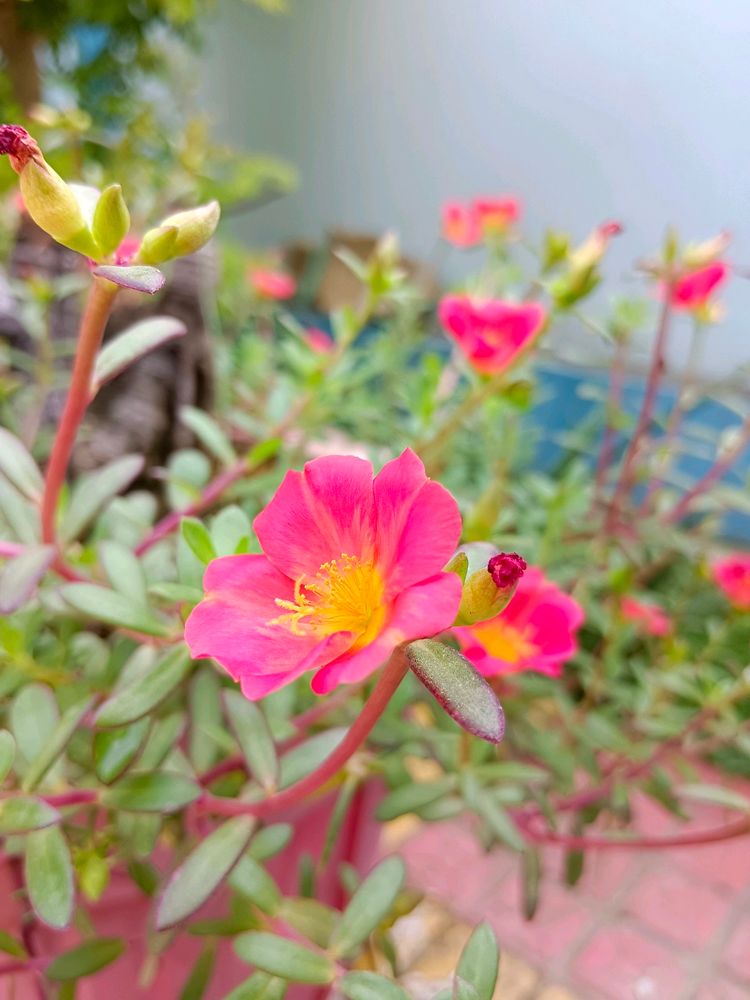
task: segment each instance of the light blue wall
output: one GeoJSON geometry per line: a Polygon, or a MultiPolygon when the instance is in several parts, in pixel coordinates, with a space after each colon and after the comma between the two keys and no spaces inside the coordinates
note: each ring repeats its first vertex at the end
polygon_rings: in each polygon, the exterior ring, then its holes
{"type": "MultiPolygon", "coordinates": [[[[600,219],[621,218],[628,228],[614,250],[612,274],[624,274],[631,260],[657,247],[667,222],[677,222],[685,237],[702,238],[728,227],[734,233],[733,258],[750,264],[750,4],[745,0],[412,0],[291,0],[292,16],[274,19],[234,0],[227,0],[211,30],[207,93],[222,135],[243,146],[285,156],[300,168],[303,182],[298,194],[257,213],[243,225],[248,240],[261,243],[300,235],[317,236],[330,224],[369,230],[397,228],[408,251],[428,256],[434,247],[439,204],[446,198],[476,193],[517,192],[525,203],[528,230],[536,235],[548,224],[584,233],[600,219]]],[[[716,333],[709,361],[716,370],[733,370],[750,352],[750,284],[738,281],[728,296],[729,319],[716,333]]]]}

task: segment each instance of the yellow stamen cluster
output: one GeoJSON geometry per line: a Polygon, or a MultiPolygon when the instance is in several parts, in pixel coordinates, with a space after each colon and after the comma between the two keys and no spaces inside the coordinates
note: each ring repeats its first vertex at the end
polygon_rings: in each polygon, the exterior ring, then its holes
{"type": "Polygon", "coordinates": [[[373,563],[343,553],[339,558],[322,565],[313,579],[303,575],[295,581],[294,601],[278,598],[274,602],[287,612],[267,624],[272,625],[283,625],[296,635],[313,635],[323,637],[341,631],[354,633],[359,637],[354,646],[364,645],[376,635],[382,625],[385,615],[383,600],[384,588],[382,578],[373,563]]]}
{"type": "Polygon", "coordinates": [[[516,664],[535,654],[538,650],[537,646],[530,640],[528,630],[517,628],[499,619],[473,626],[472,632],[474,636],[481,644],[489,655],[510,664],[516,664]]]}

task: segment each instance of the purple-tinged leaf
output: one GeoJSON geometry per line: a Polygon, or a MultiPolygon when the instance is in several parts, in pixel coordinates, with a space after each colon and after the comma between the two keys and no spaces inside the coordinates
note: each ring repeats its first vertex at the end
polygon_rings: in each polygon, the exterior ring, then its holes
{"type": "Polygon", "coordinates": [[[92,380],[91,397],[95,396],[101,387],[148,353],[185,334],[186,326],[175,318],[157,316],[139,322],[118,335],[106,344],[97,357],[92,380]]]}
{"type": "Polygon", "coordinates": [[[491,687],[466,658],[454,648],[432,639],[425,639],[410,643],[405,649],[411,669],[447,712],[457,723],[473,735],[493,743],[498,743],[502,740],[505,729],[504,712],[491,687]]]}
{"type": "Polygon", "coordinates": [[[27,548],[23,553],[6,563],[0,575],[0,614],[9,614],[16,611],[28,602],[36,590],[38,584],[51,565],[55,557],[55,548],[51,546],[37,546],[27,548]]]}
{"type": "Polygon", "coordinates": [[[125,266],[107,265],[100,265],[93,270],[93,275],[108,280],[121,287],[150,294],[155,294],[164,286],[166,279],[163,273],[156,268],[144,265],[125,266]]]}

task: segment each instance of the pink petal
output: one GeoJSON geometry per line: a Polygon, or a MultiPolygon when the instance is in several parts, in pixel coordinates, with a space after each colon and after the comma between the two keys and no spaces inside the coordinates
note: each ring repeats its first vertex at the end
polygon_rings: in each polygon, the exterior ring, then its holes
{"type": "Polygon", "coordinates": [[[386,464],[374,480],[374,493],[378,562],[390,593],[394,593],[440,572],[453,554],[460,538],[461,518],[456,501],[444,487],[426,477],[422,461],[408,448],[396,459],[386,464]]]}
{"type": "Polygon", "coordinates": [[[235,555],[214,560],[209,566],[205,576],[206,597],[194,608],[185,625],[185,640],[194,658],[210,657],[218,661],[236,680],[244,676],[291,674],[297,676],[304,670],[316,667],[337,655],[351,644],[353,637],[348,633],[337,633],[336,646],[331,650],[331,637],[321,643],[317,636],[296,636],[283,624],[268,624],[285,612],[275,602],[275,598],[293,599],[293,583],[281,574],[261,555],[235,555]]]}
{"type": "Polygon", "coordinates": [[[358,651],[344,654],[318,671],[312,680],[312,689],[319,694],[327,693],[341,683],[355,683],[363,679],[383,664],[399,644],[416,639],[431,637],[448,629],[454,622],[460,600],[462,587],[460,579],[453,573],[442,573],[403,591],[395,601],[388,624],[377,638],[367,646],[358,651]]]}
{"type": "Polygon", "coordinates": [[[350,456],[325,456],[307,463],[303,473],[289,470],[272,500],[254,521],[254,529],[268,558],[279,570],[292,579],[317,573],[321,565],[344,554],[369,558],[373,556],[372,468],[369,462],[350,456]]]}

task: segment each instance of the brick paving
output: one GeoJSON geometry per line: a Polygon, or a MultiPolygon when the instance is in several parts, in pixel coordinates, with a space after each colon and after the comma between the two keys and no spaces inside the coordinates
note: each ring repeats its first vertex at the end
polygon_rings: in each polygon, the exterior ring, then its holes
{"type": "MultiPolygon", "coordinates": [[[[457,821],[423,826],[404,819],[388,846],[398,846],[409,867],[411,883],[429,895],[413,918],[409,985],[416,998],[434,996],[436,984],[443,983],[472,925],[487,918],[498,935],[502,952],[502,978],[495,997],[502,1000],[750,1000],[750,836],[714,845],[656,851],[601,850],[588,853],[584,874],[575,888],[567,888],[559,878],[563,860],[560,850],[548,851],[539,908],[534,921],[525,922],[519,908],[520,885],[515,855],[499,849],[483,854],[467,824],[457,821]],[[418,954],[419,924],[429,914],[432,930],[422,938],[422,953],[418,954]]],[[[684,828],[647,799],[635,803],[639,831],[650,835],[684,828]]],[[[719,807],[696,808],[692,823],[701,828],[717,827],[731,817],[719,807]]]]}

